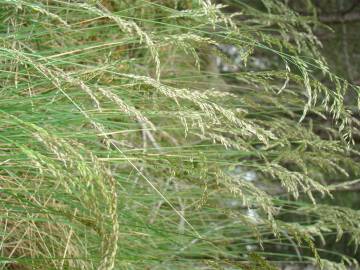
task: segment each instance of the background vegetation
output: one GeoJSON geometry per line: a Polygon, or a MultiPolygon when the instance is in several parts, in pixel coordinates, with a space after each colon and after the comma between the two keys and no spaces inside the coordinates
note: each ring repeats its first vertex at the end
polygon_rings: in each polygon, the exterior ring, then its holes
{"type": "Polygon", "coordinates": [[[330,68],[320,51],[321,43],[314,31],[330,31],[321,22],[312,3],[308,1],[305,9],[284,1],[272,0],[211,2],[207,0],[52,1],[0,0],[0,77],[0,253],[0,268],[11,269],[274,269],[286,263],[311,264],[331,270],[357,266],[356,253],[360,238],[360,217],[358,209],[337,199],[339,192],[358,185],[359,89],[353,76],[330,68]],[[232,45],[236,49],[237,61],[223,48],[232,45]],[[233,67],[224,72],[218,65],[233,67]],[[341,248],[326,244],[337,242],[341,248]]]}

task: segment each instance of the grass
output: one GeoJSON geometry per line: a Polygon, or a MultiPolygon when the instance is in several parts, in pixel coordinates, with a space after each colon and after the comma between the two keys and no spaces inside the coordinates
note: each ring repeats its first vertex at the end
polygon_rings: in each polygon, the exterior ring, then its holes
{"type": "Polygon", "coordinates": [[[234,1],[247,17],[233,17],[208,1],[107,1],[97,2],[0,0],[1,73],[0,108],[0,201],[0,266],[4,269],[228,269],[273,269],[268,261],[284,261],[301,260],[336,269],[355,262],[352,258],[340,253],[327,259],[319,257],[315,240],[330,232],[336,233],[349,232],[356,247],[359,240],[359,213],[355,210],[318,204],[319,195],[331,196],[329,176],[340,183],[355,179],[359,174],[357,146],[353,144],[358,136],[357,121],[342,100],[347,91],[360,91],[331,73],[319,52],[316,38],[311,33],[310,20],[293,13],[278,1],[262,1],[267,9],[255,8],[240,1],[234,1]],[[272,70],[255,70],[250,67],[231,75],[237,82],[229,86],[224,75],[209,69],[212,55],[226,56],[216,49],[217,44],[235,44],[243,50],[243,63],[260,53],[278,60],[272,70]],[[255,172],[259,181],[251,182],[238,170],[255,172]],[[286,223],[280,216],[296,212],[303,214],[286,223]],[[322,84],[317,78],[317,71],[322,71],[331,85],[322,84]],[[250,217],[248,208],[256,209],[257,217],[250,217]],[[280,186],[280,197],[269,189],[280,186]],[[294,249],[300,252],[297,256],[292,255],[294,249]]]}

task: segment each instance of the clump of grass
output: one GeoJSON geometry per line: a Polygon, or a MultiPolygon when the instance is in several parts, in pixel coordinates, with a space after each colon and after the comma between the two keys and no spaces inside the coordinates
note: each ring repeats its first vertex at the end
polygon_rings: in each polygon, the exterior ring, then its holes
{"type": "MultiPolygon", "coordinates": [[[[0,262],[3,269],[167,269],[212,269],[232,267],[272,269],[273,254],[268,254],[264,242],[279,246],[293,245],[310,249],[318,264],[335,269],[339,264],[321,259],[314,240],[325,232],[337,230],[340,238],[343,231],[351,232],[355,245],[359,242],[358,223],[350,221],[359,215],[357,211],[318,205],[316,194],[332,196],[327,176],[347,180],[359,174],[356,148],[351,144],[358,131],[355,120],[343,100],[349,85],[331,73],[317,49],[318,41],[311,31],[310,22],[294,13],[278,1],[262,0],[266,10],[257,9],[237,0],[241,14],[226,14],[221,6],[206,0],[192,1],[125,1],[38,1],[2,0],[0,11],[1,20],[0,161],[0,198],[2,207],[0,211],[0,262]],[[233,44],[242,49],[244,63],[258,51],[275,58],[279,65],[271,70],[261,71],[247,69],[232,75],[238,82],[232,85],[223,82],[223,75],[205,66],[213,54],[224,56],[216,49],[219,44],[233,44]],[[285,222],[279,218],[282,209],[290,207],[310,218],[307,223],[285,222]],[[257,173],[258,183],[247,181],[243,175],[231,173],[239,168],[257,173]],[[292,198],[284,199],[261,187],[273,183],[292,198]],[[319,82],[312,69],[320,70],[333,83],[330,87],[319,82]],[[251,218],[243,208],[258,209],[258,218],[251,218]],[[311,199],[311,203],[292,201],[304,194],[311,199]],[[322,125],[319,119],[333,119],[322,125]]],[[[289,260],[294,258],[286,251],[275,254],[289,260]]],[[[300,255],[300,259],[312,262],[313,258],[300,255]]],[[[343,255],[343,263],[354,262],[343,255]]]]}

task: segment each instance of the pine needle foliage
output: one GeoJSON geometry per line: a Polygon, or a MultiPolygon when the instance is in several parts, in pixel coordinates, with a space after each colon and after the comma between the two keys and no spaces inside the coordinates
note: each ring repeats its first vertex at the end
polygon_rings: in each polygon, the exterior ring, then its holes
{"type": "Polygon", "coordinates": [[[279,0],[261,0],[261,8],[239,0],[229,1],[238,6],[239,13],[228,13],[224,5],[205,0],[62,1],[0,0],[0,96],[0,269],[276,269],[274,260],[315,262],[326,269],[344,269],[345,265],[356,264],[354,259],[341,254],[332,261],[321,257],[316,239],[325,239],[323,234],[336,233],[339,240],[344,233],[349,233],[356,249],[360,240],[360,213],[355,210],[317,203],[321,196],[331,196],[332,182],[328,179],[344,182],[355,179],[360,173],[355,142],[359,132],[357,119],[352,115],[360,108],[348,108],[343,100],[348,90],[359,93],[359,89],[332,74],[319,51],[320,43],[311,31],[316,21],[298,15],[279,0]],[[237,83],[227,84],[225,76],[212,67],[212,56],[227,58],[219,49],[219,44],[232,44],[241,51],[243,69],[231,75],[237,83]],[[263,54],[277,64],[265,70],[256,69],[249,64],[256,54],[263,54]],[[280,215],[284,213],[302,213],[296,221],[285,221],[280,215]],[[268,243],[274,246],[291,247],[286,251],[268,251],[268,243]],[[292,255],[292,247],[296,250],[311,250],[311,255],[292,255]],[[251,171],[258,179],[250,182],[245,175],[251,171]],[[275,194],[270,188],[281,186],[281,193],[275,194]],[[320,82],[319,71],[327,82],[320,82]]]}

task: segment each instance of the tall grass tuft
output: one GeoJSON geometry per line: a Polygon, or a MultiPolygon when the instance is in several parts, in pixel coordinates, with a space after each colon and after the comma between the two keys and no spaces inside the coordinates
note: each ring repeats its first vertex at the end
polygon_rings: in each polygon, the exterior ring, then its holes
{"type": "Polygon", "coordinates": [[[341,269],[357,262],[345,254],[337,253],[329,259],[330,253],[319,244],[329,234],[349,234],[355,249],[360,242],[359,211],[320,203],[322,196],[330,196],[334,189],[355,183],[360,171],[357,161],[359,156],[355,142],[359,134],[359,122],[353,115],[359,108],[347,107],[343,100],[347,92],[360,90],[332,74],[319,51],[319,42],[311,30],[315,19],[300,16],[277,0],[262,0],[260,6],[249,5],[244,1],[235,0],[239,13],[226,13],[226,6],[205,0],[62,1],[0,0],[0,245],[0,269],[272,269],[280,261],[315,263],[328,269],[341,269]],[[214,66],[214,58],[231,61],[219,48],[222,43],[237,46],[241,54],[242,69],[231,74],[221,74],[214,66]],[[261,54],[274,62],[269,67],[259,70],[249,63],[261,54]],[[284,214],[293,215],[291,220],[283,219],[284,214]]]}

